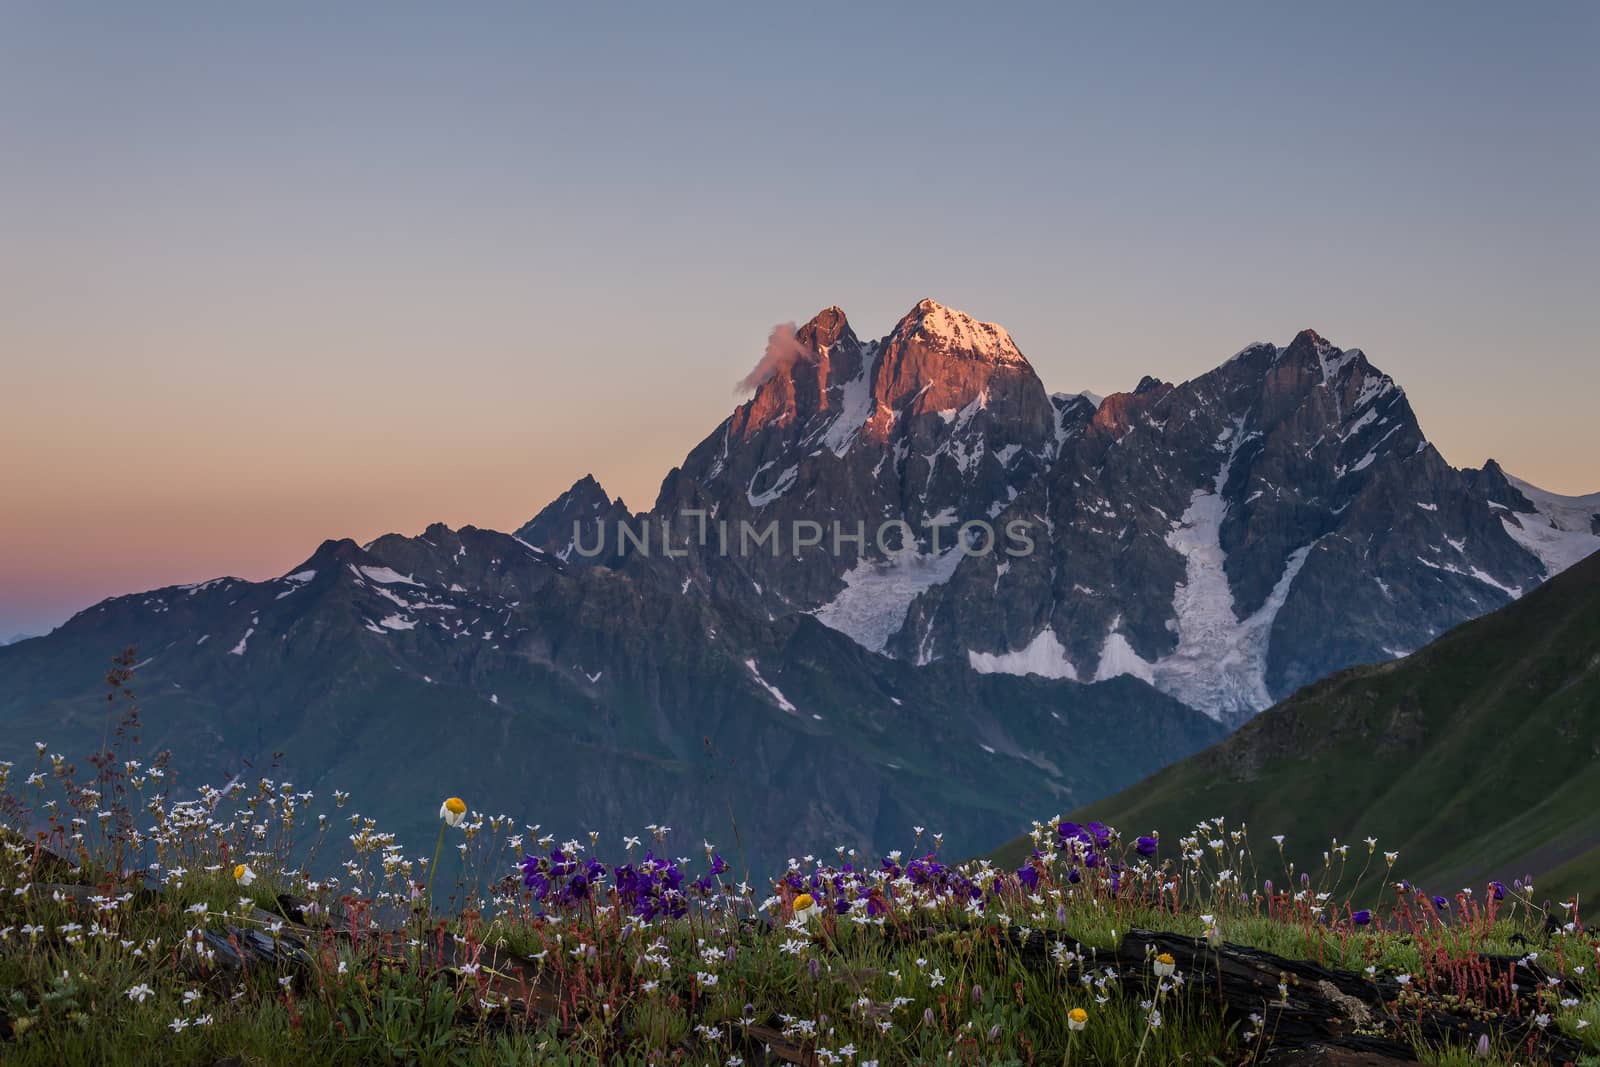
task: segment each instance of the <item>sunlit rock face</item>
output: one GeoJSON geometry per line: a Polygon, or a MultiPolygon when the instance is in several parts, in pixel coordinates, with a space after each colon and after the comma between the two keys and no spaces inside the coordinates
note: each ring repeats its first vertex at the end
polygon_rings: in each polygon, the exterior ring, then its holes
{"type": "Polygon", "coordinates": [[[692,550],[690,567],[710,590],[758,616],[808,612],[867,646],[915,663],[959,659],[979,670],[1090,680],[1131,674],[1222,720],[1238,721],[1299,686],[1346,665],[1395,657],[1525,591],[1600,542],[1559,498],[1539,508],[1496,472],[1455,471],[1426,440],[1402,389],[1356,349],[1341,349],[1308,329],[1283,346],[1253,343],[1207,373],[1177,385],[1146,377],[1131,391],[1106,397],[1049,393],[1005,330],[924,299],[878,341],[860,342],[838,308],[828,308],[796,332],[807,354],[767,381],[667,477],[653,513],[658,519],[700,509],[732,524],[864,523],[905,522],[916,532],[915,553],[894,556],[872,542],[729,557],[692,550]],[[1029,531],[1030,553],[952,551],[957,528],[978,519],[999,532],[1018,522],[1029,531]]]}

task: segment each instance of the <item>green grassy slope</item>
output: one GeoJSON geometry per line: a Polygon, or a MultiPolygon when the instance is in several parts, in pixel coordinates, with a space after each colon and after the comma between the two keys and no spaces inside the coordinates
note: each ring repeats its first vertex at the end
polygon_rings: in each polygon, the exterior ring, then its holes
{"type": "MultiPolygon", "coordinates": [[[[1396,662],[1351,669],[1308,687],[1256,718],[1230,738],[1074,815],[1112,823],[1125,833],[1162,832],[1164,855],[1202,818],[1221,816],[1248,824],[1258,856],[1272,851],[1269,835],[1285,834],[1288,853],[1302,868],[1318,868],[1332,838],[1351,843],[1350,858],[1359,865],[1367,857],[1363,837],[1376,836],[1379,849],[1401,852],[1396,874],[1443,891],[1534,873],[1539,896],[1600,893],[1600,556],[1596,554],[1501,611],[1458,627],[1417,653],[1396,662]]],[[[1015,862],[1028,853],[1022,838],[1000,849],[995,858],[1015,862]]]]}

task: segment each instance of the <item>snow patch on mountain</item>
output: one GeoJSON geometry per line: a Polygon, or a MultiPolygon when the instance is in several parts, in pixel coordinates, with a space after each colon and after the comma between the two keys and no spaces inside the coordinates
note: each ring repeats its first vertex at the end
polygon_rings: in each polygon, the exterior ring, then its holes
{"type": "Polygon", "coordinates": [[[1272,625],[1315,542],[1291,552],[1280,577],[1262,606],[1245,620],[1238,619],[1231,589],[1223,568],[1225,557],[1218,538],[1225,507],[1217,494],[1199,494],[1169,542],[1187,557],[1187,579],[1174,590],[1179,649],[1155,663],[1153,683],[1159,689],[1220,721],[1230,714],[1251,713],[1274,703],[1265,683],[1265,666],[1272,625]]]}
{"type": "Polygon", "coordinates": [[[902,552],[887,560],[863,559],[841,577],[847,586],[834,599],[814,612],[814,616],[825,625],[844,634],[871,651],[883,652],[890,638],[902,627],[911,604],[922,593],[949,580],[963,556],[959,549],[949,549],[937,555],[902,552]]]}
{"type": "Polygon", "coordinates": [[[1518,512],[1514,522],[1510,516],[1501,515],[1501,520],[1508,534],[1543,563],[1548,578],[1600,550],[1600,535],[1596,535],[1596,517],[1600,515],[1600,493],[1577,496],[1563,496],[1542,489],[1507,473],[1507,481],[1522,493],[1535,507],[1534,513],[1518,512]]]}
{"type": "Polygon", "coordinates": [[[755,659],[746,659],[745,664],[756,682],[769,694],[780,709],[790,713],[797,713],[797,708],[778,688],[765,680],[761,674],[755,659]]]}
{"type": "Polygon", "coordinates": [[[1322,367],[1325,382],[1331,382],[1337,379],[1344,368],[1364,355],[1359,349],[1340,350],[1324,342],[1318,345],[1317,350],[1322,367]]]}
{"type": "Polygon", "coordinates": [[[934,301],[925,299],[916,308],[921,313],[916,330],[924,338],[946,351],[968,351],[986,356],[998,363],[1027,363],[1006,330],[997,324],[977,321],[964,312],[946,307],[934,301]]]}
{"type": "Polygon", "coordinates": [[[969,666],[980,674],[1001,673],[1019,675],[1036,675],[1046,678],[1078,680],[1075,668],[1051,626],[1047,625],[1027,645],[1020,649],[1000,653],[968,652],[969,666]]]}
{"type": "Polygon", "coordinates": [[[220,585],[228,585],[236,580],[224,577],[187,585],[181,585],[177,587],[192,596],[220,585]]]}
{"type": "Polygon", "coordinates": [[[1136,677],[1148,683],[1154,684],[1153,664],[1138,655],[1119,628],[1120,617],[1112,623],[1102,647],[1094,678],[1098,682],[1126,674],[1136,677]]]}
{"type": "Polygon", "coordinates": [[[770,462],[761,466],[752,477],[750,485],[747,489],[747,501],[753,507],[764,507],[781,497],[795,482],[798,476],[798,466],[790,466],[780,473],[770,488],[758,494],[753,488],[761,475],[774,464],[770,462]]]}
{"type": "Polygon", "coordinates": [[[401,584],[417,586],[423,585],[409,576],[400,574],[387,566],[369,566],[364,565],[353,568],[369,580],[383,584],[401,584]]]}
{"type": "Polygon", "coordinates": [[[1352,406],[1352,410],[1358,410],[1368,403],[1397,389],[1393,381],[1389,376],[1374,373],[1366,376],[1363,380],[1361,389],[1352,406]]]}
{"type": "Polygon", "coordinates": [[[1378,420],[1378,409],[1370,408],[1348,425],[1341,434],[1341,440],[1347,440],[1357,434],[1368,425],[1378,420]]]}
{"type": "Polygon", "coordinates": [[[1242,418],[1220,436],[1218,445],[1231,445],[1210,490],[1196,490],[1184,515],[1175,522],[1165,541],[1186,560],[1186,578],[1174,588],[1173,610],[1179,642],[1176,651],[1152,663],[1135,654],[1114,623],[1102,650],[1097,681],[1123,673],[1146,679],[1159,689],[1218,720],[1270,706],[1273,701],[1265,683],[1266,659],[1272,625],[1315,542],[1291,552],[1282,574],[1261,607],[1245,620],[1237,618],[1234,596],[1225,571],[1226,555],[1219,536],[1228,505],[1222,493],[1242,445],[1249,440],[1242,418]]]}
{"type": "MultiPolygon", "coordinates": [[[[1464,569],[1454,564],[1433,561],[1419,555],[1416,559],[1418,563],[1435,570],[1471,577],[1504,593],[1511,599],[1518,599],[1522,594],[1521,587],[1508,587],[1476,566],[1464,569]]],[[[1460,553],[1460,546],[1452,542],[1452,546],[1460,553]]]]}
{"type": "Polygon", "coordinates": [[[875,346],[863,356],[861,372],[843,386],[839,412],[822,437],[821,444],[840,458],[847,453],[872,412],[874,405],[871,390],[871,376],[876,363],[877,351],[875,346]]]}

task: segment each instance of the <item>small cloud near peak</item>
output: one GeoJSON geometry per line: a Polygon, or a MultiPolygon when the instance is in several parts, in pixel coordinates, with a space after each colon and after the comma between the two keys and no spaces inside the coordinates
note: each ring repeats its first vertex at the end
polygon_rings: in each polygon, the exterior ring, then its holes
{"type": "Polygon", "coordinates": [[[799,360],[815,360],[815,353],[797,339],[797,326],[793,321],[775,325],[769,335],[764,354],[755,366],[735,387],[737,392],[751,392],[776,375],[786,370],[799,360]]]}

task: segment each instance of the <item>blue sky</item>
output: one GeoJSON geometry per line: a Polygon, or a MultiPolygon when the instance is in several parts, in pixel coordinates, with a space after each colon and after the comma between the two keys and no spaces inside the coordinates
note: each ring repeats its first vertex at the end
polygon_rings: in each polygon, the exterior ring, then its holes
{"type": "Polygon", "coordinates": [[[280,574],[327,536],[414,532],[431,519],[509,528],[588,470],[635,506],[648,504],[660,476],[727,413],[772,324],[839,303],[863,335],[879,335],[923,295],[1006,325],[1052,390],[1116,391],[1147,373],[1181,381],[1258,338],[1283,342],[1306,325],[1367,353],[1406,387],[1428,433],[1459,466],[1496,456],[1515,472],[1561,492],[1600,489],[1593,379],[1600,16],[1593,5],[1146,5],[1134,14],[1061,5],[723,6],[265,5],[32,5],[0,12],[0,354],[0,633],[50,625],[102,595],[221,573],[280,574]]]}

